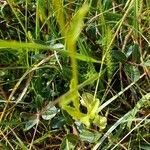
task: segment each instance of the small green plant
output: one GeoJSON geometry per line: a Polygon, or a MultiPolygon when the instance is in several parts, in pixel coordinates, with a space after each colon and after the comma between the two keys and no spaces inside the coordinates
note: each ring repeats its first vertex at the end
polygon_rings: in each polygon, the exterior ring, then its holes
{"type": "Polygon", "coordinates": [[[61,100],[60,104],[64,110],[66,110],[73,118],[74,119],[77,121],[79,121],[86,125],[88,128],[93,124],[99,127],[100,131],[101,130],[105,129],[107,122],[107,121],[106,117],[99,115],[98,109],[100,106],[100,100],[98,98],[94,98],[94,96],[92,94],[88,93],[83,93],[80,100],[80,104],[78,105],[83,106],[87,109],[87,112],[85,113],[81,112],[80,109],[75,109],[77,108],[72,107],[69,105],[71,101],[68,104],[62,101],[61,100]]]}

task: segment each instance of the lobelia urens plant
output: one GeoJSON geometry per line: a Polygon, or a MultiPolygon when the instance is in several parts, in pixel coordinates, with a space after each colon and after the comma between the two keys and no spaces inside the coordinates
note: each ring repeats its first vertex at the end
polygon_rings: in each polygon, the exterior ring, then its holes
{"type": "Polygon", "coordinates": [[[56,19],[58,23],[62,37],[63,36],[65,40],[66,49],[68,50],[71,61],[72,74],[72,78],[70,84],[70,96],[67,98],[62,99],[59,104],[62,109],[66,111],[69,115],[71,115],[74,120],[82,122],[88,128],[93,124],[99,127],[100,130],[102,130],[106,127],[107,121],[106,117],[102,116],[98,114],[98,109],[100,105],[100,100],[89,93],[83,93],[81,97],[82,98],[79,98],[78,85],[78,75],[77,77],[78,71],[77,67],[76,52],[76,43],[81,32],[84,24],[83,23],[84,18],[89,10],[89,6],[87,4],[83,4],[83,5],[74,15],[69,23],[67,22],[66,21],[63,8],[63,0],[59,0],[57,1],[53,0],[52,2],[55,13],[56,19]],[[81,105],[85,107],[86,107],[87,111],[86,113],[81,112],[80,107],[81,105]]]}

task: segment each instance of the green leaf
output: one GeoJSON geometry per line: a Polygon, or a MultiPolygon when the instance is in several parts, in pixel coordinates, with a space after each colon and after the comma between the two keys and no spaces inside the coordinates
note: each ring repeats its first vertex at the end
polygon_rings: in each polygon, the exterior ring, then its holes
{"type": "MultiPolygon", "coordinates": [[[[89,127],[90,119],[89,115],[90,116],[91,115],[83,114],[84,113],[80,112],[80,109],[75,109],[75,108],[70,106],[69,104],[72,102],[71,99],[74,98],[74,91],[70,91],[70,90],[58,99],[59,101],[60,108],[61,106],[71,117],[77,121],[79,121],[83,123],[84,124],[89,127]],[[87,116],[89,117],[86,117],[87,116]]],[[[99,74],[96,74],[94,75],[90,78],[78,86],[78,89],[80,89],[89,84],[97,79],[98,75],[99,74]]],[[[101,75],[102,77],[103,73],[107,70],[103,70],[101,75]]],[[[101,102],[98,100],[97,98],[98,102],[101,102]]],[[[95,111],[97,112],[97,110],[95,111]]],[[[99,114],[95,114],[97,115],[99,114]]]]}
{"type": "Polygon", "coordinates": [[[34,43],[27,43],[21,42],[21,43],[16,41],[12,41],[0,40],[0,50],[4,48],[18,49],[18,50],[22,49],[26,49],[27,48],[31,51],[33,51],[35,49],[51,49],[52,51],[57,50],[52,48],[52,47],[45,45],[34,43]]]}
{"type": "Polygon", "coordinates": [[[42,118],[45,120],[51,120],[54,116],[55,118],[55,115],[60,111],[54,106],[49,108],[42,114],[42,118]]]}
{"type": "Polygon", "coordinates": [[[95,117],[95,116],[98,108],[100,104],[100,100],[96,98],[94,100],[94,96],[91,94],[86,92],[82,94],[81,104],[86,107],[87,107],[87,114],[91,120],[92,119],[95,117]]]}
{"type": "Polygon", "coordinates": [[[73,107],[69,106],[65,105],[67,106],[63,106],[64,110],[70,115],[71,115],[71,117],[75,120],[81,120],[79,119],[85,117],[85,114],[81,113],[80,110],[77,109],[73,107]]]}
{"type": "MultiPolygon", "coordinates": [[[[22,52],[24,52],[24,49],[28,49],[30,51],[35,51],[35,49],[38,49],[50,51],[56,51],[61,53],[62,54],[64,55],[62,56],[67,56],[68,58],[69,54],[68,51],[57,48],[55,48],[50,46],[34,43],[28,43],[20,42],[22,43],[15,41],[10,41],[0,40],[0,51],[5,49],[6,48],[11,48],[11,50],[16,50],[22,52]]],[[[77,53],[75,54],[75,58],[82,61],[89,62],[100,63],[100,61],[98,61],[95,59],[91,57],[87,56],[77,53]]]]}
{"type": "Polygon", "coordinates": [[[63,140],[60,147],[60,150],[74,150],[76,146],[78,141],[78,137],[77,136],[72,134],[68,134],[63,140]]]}
{"type": "Polygon", "coordinates": [[[125,71],[129,77],[130,77],[132,81],[137,81],[135,80],[139,79],[140,75],[140,73],[139,69],[135,66],[133,66],[129,64],[125,64],[124,68],[125,66],[125,71]]]}
{"type": "Polygon", "coordinates": [[[107,118],[99,115],[96,115],[94,120],[93,123],[94,124],[99,127],[100,132],[101,131],[106,128],[107,122],[107,118]]]}
{"type": "Polygon", "coordinates": [[[133,66],[133,67],[132,80],[135,81],[137,81],[138,80],[140,76],[140,72],[138,68],[135,66],[133,66]]]}
{"type": "Polygon", "coordinates": [[[62,127],[66,124],[66,120],[65,120],[64,116],[57,116],[59,117],[54,117],[56,118],[52,119],[51,124],[52,129],[57,129],[62,127]]]}
{"type": "Polygon", "coordinates": [[[133,46],[130,46],[126,52],[125,54],[128,59],[131,55],[133,51],[133,46]]]}
{"type": "Polygon", "coordinates": [[[25,126],[24,131],[28,131],[29,130],[34,126],[37,124],[38,124],[39,120],[40,119],[36,116],[38,115],[33,115],[33,116],[29,118],[29,119],[25,124],[25,126]]]}
{"type": "Polygon", "coordinates": [[[62,36],[65,36],[65,23],[66,25],[65,21],[64,10],[63,4],[63,0],[52,0],[52,4],[55,11],[55,14],[57,21],[59,25],[59,26],[62,36]]]}
{"type": "Polygon", "coordinates": [[[90,117],[90,119],[95,119],[93,118],[97,115],[99,114],[97,114],[100,103],[99,99],[95,99],[91,104],[90,108],[88,109],[88,113],[90,117]]]}
{"type": "Polygon", "coordinates": [[[137,63],[140,63],[140,59],[141,55],[140,52],[140,48],[138,44],[134,44],[132,48],[133,48],[132,57],[133,61],[137,63]]]}
{"type": "Polygon", "coordinates": [[[80,122],[87,126],[89,128],[91,123],[90,118],[90,116],[88,115],[85,116],[80,118],[80,122]]]}
{"type": "Polygon", "coordinates": [[[80,101],[82,105],[88,108],[90,106],[94,99],[94,96],[91,94],[87,92],[84,92],[82,95],[82,97],[80,101]]]}
{"type": "Polygon", "coordinates": [[[83,27],[83,20],[85,16],[88,11],[89,7],[87,4],[84,4],[73,17],[72,20],[71,24],[67,33],[66,34],[66,39],[68,44],[72,44],[74,45],[78,38],[80,33],[81,33],[81,31],[83,27]]]}
{"type": "Polygon", "coordinates": [[[94,96],[91,94],[86,92],[82,94],[82,99],[80,100],[82,105],[86,107],[87,108],[87,112],[86,116],[85,116],[81,118],[80,117],[80,121],[88,127],[90,127],[91,124],[93,120],[96,116],[99,116],[97,112],[98,109],[100,104],[100,100],[96,98],[94,100],[94,96]]]}
{"type": "Polygon", "coordinates": [[[99,61],[91,57],[84,55],[76,53],[75,58],[76,56],[76,59],[87,62],[100,63],[102,62],[100,61],[99,61]]]}
{"type": "Polygon", "coordinates": [[[87,130],[82,130],[82,131],[79,135],[81,140],[84,141],[91,143],[93,143],[97,142],[100,137],[101,137],[101,133],[97,132],[91,132],[87,130]]]}
{"type": "Polygon", "coordinates": [[[119,50],[113,50],[112,52],[112,56],[116,61],[124,63],[127,59],[126,55],[122,52],[119,50]]]}
{"type": "MultiPolygon", "coordinates": [[[[76,42],[78,38],[83,27],[83,20],[88,10],[88,5],[86,4],[84,4],[77,12],[73,17],[71,22],[70,25],[66,31],[65,39],[66,43],[67,51],[69,51],[69,55],[71,59],[72,76],[70,87],[70,91],[73,91],[74,89],[74,96],[71,101],[78,112],[79,114],[79,101],[78,96],[79,98],[78,91],[78,72],[76,56],[76,42]]],[[[70,110],[66,110],[70,115],[70,112],[73,116],[71,117],[74,117],[74,115],[72,111],[70,110]]]]}

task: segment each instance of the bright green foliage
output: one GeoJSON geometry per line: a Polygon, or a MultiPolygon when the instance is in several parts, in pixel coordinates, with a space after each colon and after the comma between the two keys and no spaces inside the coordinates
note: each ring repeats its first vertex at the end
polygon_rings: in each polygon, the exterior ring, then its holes
{"type": "MultiPolygon", "coordinates": [[[[63,109],[67,111],[72,117],[74,119],[77,121],[79,121],[86,125],[89,129],[92,124],[93,124],[99,127],[100,130],[106,129],[105,128],[107,124],[107,120],[106,117],[99,115],[98,109],[100,105],[100,100],[98,98],[94,98],[94,96],[92,94],[88,93],[83,93],[81,97],[80,104],[78,104],[83,106],[86,107],[87,111],[87,113],[84,113],[79,110],[79,109],[72,107],[68,105],[71,101],[68,101],[68,103],[62,103],[62,102],[61,100],[61,105],[63,109]]],[[[74,98],[73,96],[70,98],[74,98]]]]}
{"type": "Polygon", "coordinates": [[[63,0],[52,0],[52,3],[54,8],[57,21],[59,25],[62,36],[65,36],[65,26],[66,26],[64,13],[63,0]]]}
{"type": "MultiPolygon", "coordinates": [[[[55,51],[62,53],[66,58],[67,55],[67,57],[69,56],[69,52],[64,50],[61,49],[63,48],[55,48],[50,46],[34,43],[28,43],[12,41],[8,41],[0,40],[0,51],[2,51],[4,47],[5,48],[10,48],[12,50],[20,52],[25,51],[23,50],[27,48],[28,49],[30,50],[28,51],[35,51],[35,49],[40,49],[50,51],[48,50],[55,51]]],[[[77,53],[76,52],[75,57],[76,59],[87,62],[99,63],[101,62],[91,57],[87,56],[77,53]]],[[[32,41],[32,37],[30,35],[30,37],[32,41]]]]}
{"type": "Polygon", "coordinates": [[[140,30],[140,13],[142,8],[143,2],[139,0],[135,0],[134,3],[133,10],[134,18],[136,19],[133,19],[133,25],[134,29],[135,41],[137,42],[139,35],[139,34],[140,33],[136,32],[140,30]]]}
{"type": "Polygon", "coordinates": [[[105,31],[103,41],[102,39],[103,51],[103,56],[106,60],[107,70],[108,81],[109,80],[112,78],[113,71],[113,67],[112,69],[113,66],[111,65],[113,65],[112,60],[111,47],[109,47],[109,45],[112,39],[113,35],[113,33],[111,29],[109,28],[111,27],[105,27],[107,28],[103,31],[105,31]]]}
{"type": "Polygon", "coordinates": [[[107,67],[107,71],[108,81],[110,81],[112,76],[113,70],[113,68],[111,67],[113,67],[111,51],[112,45],[109,44],[112,42],[113,36],[113,29],[110,29],[112,28],[108,25],[106,23],[105,17],[103,13],[104,9],[104,5],[103,7],[102,2],[99,2],[100,12],[101,13],[103,14],[99,17],[99,22],[101,26],[102,34],[101,40],[100,38],[99,41],[102,45],[102,60],[106,60],[102,62],[105,63],[107,67]]]}
{"type": "MultiPolygon", "coordinates": [[[[73,117],[77,120],[77,119],[82,118],[83,115],[80,112],[79,107],[78,90],[78,82],[77,61],[75,56],[76,54],[76,45],[75,45],[81,31],[83,27],[83,20],[88,10],[88,5],[83,5],[74,16],[72,19],[72,21],[68,27],[65,33],[65,38],[67,50],[69,51],[69,55],[71,59],[72,75],[72,79],[70,85],[70,91],[74,91],[73,96],[69,101],[68,104],[72,102],[73,102],[73,107],[66,105],[65,102],[61,102],[61,105],[64,110],[65,110],[73,117]]],[[[62,21],[60,20],[62,22],[59,22],[61,30],[62,31],[64,30],[62,21]]],[[[60,14],[57,14],[57,20],[60,14]]],[[[63,19],[62,17],[61,19],[63,19]]],[[[60,6],[60,3],[59,4],[60,6]]]]}
{"type": "Polygon", "coordinates": [[[99,118],[97,110],[100,104],[100,103],[99,99],[94,99],[93,95],[92,95],[88,93],[83,94],[82,97],[81,104],[86,107],[87,107],[87,114],[83,114],[79,109],[80,105],[78,95],[77,84],[78,86],[77,68],[77,64],[75,56],[76,52],[76,47],[75,45],[79,35],[82,29],[83,25],[83,19],[88,9],[88,7],[87,5],[83,5],[83,7],[76,13],[72,19],[72,22],[71,22],[67,32],[66,33],[66,41],[67,49],[69,52],[71,58],[72,74],[72,78],[70,86],[70,91],[74,91],[74,92],[70,100],[63,99],[65,100],[63,101],[67,101],[67,103],[62,101],[61,102],[61,107],[69,113],[75,120],[79,120],[80,121],[88,127],[93,123],[99,127],[100,129],[104,129],[106,126],[106,122],[107,122],[106,118],[101,116],[99,118]],[[73,102],[73,107],[68,105],[72,102],[73,102]]]}
{"type": "Polygon", "coordinates": [[[101,130],[105,129],[107,122],[107,121],[106,117],[104,117],[98,114],[98,109],[100,105],[100,100],[98,98],[94,98],[94,96],[92,94],[88,93],[84,93],[82,94],[81,105],[82,105],[86,107],[87,109],[87,113],[85,117],[81,118],[80,117],[80,121],[84,123],[87,127],[91,127],[90,126],[92,123],[97,126],[98,126],[100,130],[101,130]]]}

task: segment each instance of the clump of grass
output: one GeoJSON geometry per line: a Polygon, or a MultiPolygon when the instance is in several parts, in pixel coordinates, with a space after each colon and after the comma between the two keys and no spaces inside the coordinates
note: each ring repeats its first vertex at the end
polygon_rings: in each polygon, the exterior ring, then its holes
{"type": "Polygon", "coordinates": [[[149,44],[150,46],[149,27],[150,5],[149,1],[130,0],[126,1],[122,0],[118,1],[95,1],[87,0],[86,2],[69,0],[69,1],[58,0],[46,1],[38,0],[36,1],[4,0],[0,2],[0,104],[0,149],[21,149],[25,150],[30,149],[94,149],[149,149],[149,119],[150,115],[149,111],[150,105],[150,61],[149,44]]]}

